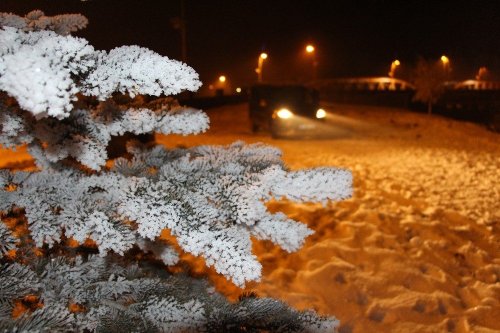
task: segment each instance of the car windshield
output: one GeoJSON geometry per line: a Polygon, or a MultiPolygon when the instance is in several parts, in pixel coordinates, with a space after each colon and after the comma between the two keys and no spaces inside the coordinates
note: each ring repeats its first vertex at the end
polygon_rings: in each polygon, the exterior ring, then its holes
{"type": "Polygon", "coordinates": [[[259,87],[255,87],[252,91],[252,99],[259,102],[261,106],[275,107],[286,106],[297,106],[310,105],[315,103],[314,91],[302,86],[261,86],[259,87]]]}

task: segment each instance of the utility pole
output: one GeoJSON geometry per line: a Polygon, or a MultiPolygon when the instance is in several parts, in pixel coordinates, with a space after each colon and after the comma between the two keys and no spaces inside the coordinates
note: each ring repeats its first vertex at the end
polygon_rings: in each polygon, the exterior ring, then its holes
{"type": "Polygon", "coordinates": [[[176,30],[179,30],[181,39],[181,58],[182,62],[187,63],[187,46],[186,29],[185,6],[185,0],[180,0],[180,17],[174,17],[170,19],[171,26],[176,30]]]}
{"type": "Polygon", "coordinates": [[[181,52],[182,61],[187,64],[187,47],[186,32],[186,28],[185,7],[185,0],[180,0],[181,2],[181,50],[182,54],[181,52]]]}

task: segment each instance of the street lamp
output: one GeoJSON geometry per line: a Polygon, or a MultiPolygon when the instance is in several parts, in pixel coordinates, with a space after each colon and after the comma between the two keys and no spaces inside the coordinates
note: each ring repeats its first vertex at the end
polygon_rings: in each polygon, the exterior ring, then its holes
{"type": "Polygon", "coordinates": [[[307,54],[311,55],[312,59],[313,73],[313,80],[316,80],[317,78],[317,67],[318,63],[316,59],[315,48],[313,45],[309,44],[307,46],[306,44],[305,50],[307,54]]]}
{"type": "Polygon", "coordinates": [[[448,69],[448,68],[450,61],[448,57],[444,55],[442,55],[440,59],[443,65],[443,67],[445,70],[448,69]]]}
{"type": "Polygon", "coordinates": [[[446,55],[442,55],[440,59],[441,62],[443,67],[444,74],[447,76],[451,73],[450,60],[446,55]]]}
{"type": "Polygon", "coordinates": [[[258,75],[258,82],[261,83],[262,81],[263,61],[264,62],[268,57],[267,53],[264,53],[264,52],[260,54],[258,60],[258,66],[255,71],[258,75]]]}
{"type": "Polygon", "coordinates": [[[218,78],[212,83],[214,84],[210,85],[211,89],[215,88],[215,96],[218,97],[223,96],[227,90],[231,91],[227,76],[223,74],[222,74],[218,76],[218,78]]]}
{"type": "Polygon", "coordinates": [[[391,65],[390,72],[388,74],[390,78],[394,78],[395,74],[395,71],[400,64],[401,64],[399,60],[397,59],[391,63],[391,65]]]}

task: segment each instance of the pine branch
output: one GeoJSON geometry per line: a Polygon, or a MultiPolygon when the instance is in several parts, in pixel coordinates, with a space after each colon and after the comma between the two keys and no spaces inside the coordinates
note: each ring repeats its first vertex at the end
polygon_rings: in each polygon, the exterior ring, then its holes
{"type": "Polygon", "coordinates": [[[29,31],[50,30],[61,35],[66,35],[79,30],[85,28],[88,23],[88,21],[86,17],[80,14],[66,14],[53,16],[51,17],[45,16],[44,12],[40,10],[33,10],[23,17],[10,13],[0,13],[0,27],[4,26],[16,28],[25,31],[29,31]]]}
{"type": "MultiPolygon", "coordinates": [[[[43,307],[31,313],[25,313],[18,319],[7,318],[0,323],[0,331],[31,331],[50,332],[87,330],[94,332],[221,332],[332,332],[339,323],[333,318],[320,317],[312,312],[299,312],[276,300],[246,296],[236,303],[230,303],[224,297],[213,290],[206,282],[180,275],[165,275],[166,271],[150,266],[121,266],[110,255],[105,259],[98,257],[89,257],[87,261],[79,257],[73,259],[57,257],[39,262],[32,268],[11,263],[2,268],[2,284],[14,285],[27,276],[35,288],[23,290],[37,296],[43,303],[43,307]],[[67,308],[71,303],[79,309],[77,313],[70,313],[67,308]]],[[[18,290],[0,298],[0,314],[6,317],[12,306],[7,302],[23,293],[18,290]]]]}
{"type": "Polygon", "coordinates": [[[69,312],[66,308],[57,306],[45,307],[36,310],[30,314],[25,314],[18,318],[0,322],[0,331],[5,332],[35,332],[40,333],[45,332],[49,333],[54,332],[58,332],[65,333],[63,332],[73,331],[73,327],[74,315],[69,312]]]}
{"type": "Polygon", "coordinates": [[[9,300],[1,299],[0,297],[0,323],[5,322],[12,320],[12,316],[13,306],[12,302],[8,301],[9,300]]]}
{"type": "Polygon", "coordinates": [[[282,214],[270,214],[264,203],[274,197],[286,197],[298,201],[342,199],[350,195],[351,174],[347,171],[331,168],[322,168],[288,173],[283,167],[277,151],[261,145],[247,146],[237,144],[224,147],[197,147],[190,149],[130,148],[133,155],[134,169],[143,170],[140,174],[133,176],[123,159],[114,169],[90,175],[75,170],[51,169],[33,173],[29,178],[16,184],[16,191],[11,192],[11,202],[25,209],[32,237],[37,246],[52,245],[60,241],[62,232],[80,243],[89,238],[95,241],[102,256],[111,250],[122,255],[136,244],[149,251],[152,250],[166,262],[176,263],[176,254],[145,245],[144,239],[154,241],[164,229],[169,229],[183,250],[198,256],[203,256],[208,264],[240,286],[248,281],[260,279],[261,266],[251,251],[250,235],[275,242],[289,252],[298,249],[312,232],[304,225],[288,218],[282,214]],[[158,170],[154,173],[144,170],[158,170]]]}
{"type": "Polygon", "coordinates": [[[68,117],[78,93],[104,100],[116,91],[134,96],[138,94],[147,94],[156,96],[177,94],[185,90],[196,91],[201,85],[196,72],[190,67],[180,62],[163,57],[147,49],[136,46],[126,46],[114,49],[109,52],[97,51],[83,39],[70,36],[62,36],[50,31],[35,31],[28,33],[6,26],[0,29],[0,41],[5,47],[0,48],[0,89],[16,99],[22,109],[30,112],[38,118],[50,116],[60,119],[68,117]]]}
{"type": "Polygon", "coordinates": [[[38,279],[34,272],[27,267],[16,263],[12,264],[0,264],[0,301],[10,301],[14,299],[20,298],[32,292],[38,291],[39,286],[38,279]]]}
{"type": "MultiPolygon", "coordinates": [[[[16,245],[16,240],[12,235],[9,229],[1,223],[0,224],[0,258],[4,256],[7,252],[13,249],[15,249],[16,245]]],[[[2,197],[0,194],[0,199],[2,199],[2,197]]]]}

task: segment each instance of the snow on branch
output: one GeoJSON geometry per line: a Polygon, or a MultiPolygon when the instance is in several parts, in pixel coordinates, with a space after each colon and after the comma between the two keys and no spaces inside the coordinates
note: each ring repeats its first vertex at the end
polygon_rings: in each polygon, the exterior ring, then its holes
{"type": "Polygon", "coordinates": [[[163,134],[180,134],[184,135],[193,134],[198,134],[208,129],[209,120],[204,112],[190,108],[181,108],[170,110],[152,110],[143,108],[141,109],[129,109],[121,113],[115,119],[104,121],[101,119],[82,119],[86,116],[84,112],[79,112],[82,120],[88,128],[93,127],[90,131],[98,132],[107,138],[106,131],[111,135],[122,135],[127,132],[138,134],[157,132],[163,134]]]}
{"type": "Polygon", "coordinates": [[[59,241],[63,228],[66,236],[82,242],[89,237],[96,242],[101,254],[111,251],[122,254],[136,243],[146,251],[151,251],[167,262],[176,263],[176,255],[170,251],[164,252],[152,245],[164,229],[168,229],[184,251],[203,257],[207,263],[236,284],[242,287],[247,281],[260,280],[261,266],[251,251],[251,236],[272,241],[290,252],[298,249],[312,232],[306,225],[287,218],[284,214],[271,214],[264,205],[269,199],[284,197],[294,201],[335,200],[346,198],[351,192],[351,176],[348,171],[332,168],[321,168],[302,171],[290,172],[283,167],[279,150],[259,144],[251,145],[236,143],[228,146],[204,146],[187,149],[145,148],[131,147],[134,163],[129,165],[120,159],[117,168],[90,176],[76,171],[49,169],[31,174],[29,178],[19,181],[6,206],[16,205],[25,209],[32,236],[38,246],[44,243],[51,245],[59,241]],[[152,173],[140,170],[157,170],[152,173]]]}
{"type": "Polygon", "coordinates": [[[40,286],[38,279],[35,273],[28,267],[14,262],[13,264],[7,265],[0,264],[0,301],[7,301],[21,297],[37,290],[40,286]]]}
{"type": "Polygon", "coordinates": [[[276,214],[270,215],[258,222],[252,230],[252,234],[258,239],[263,240],[269,240],[278,245],[288,252],[293,252],[299,249],[303,244],[306,237],[314,233],[311,229],[308,228],[305,224],[297,223],[293,220],[289,219],[284,213],[277,213],[276,214]]]}
{"type": "MultiPolygon", "coordinates": [[[[12,235],[10,231],[4,224],[0,223],[0,259],[6,253],[10,250],[14,249],[15,248],[16,240],[12,235]]],[[[0,198],[1,200],[1,195],[0,198]]]]}
{"type": "MultiPolygon", "coordinates": [[[[298,202],[339,200],[351,196],[352,177],[348,171],[332,168],[321,168],[290,172],[284,167],[279,149],[260,144],[246,145],[240,142],[225,147],[203,146],[187,149],[145,148],[129,145],[130,159],[117,159],[114,169],[101,169],[108,159],[107,147],[112,137],[130,133],[196,134],[208,129],[208,117],[200,111],[169,105],[154,110],[117,105],[109,98],[113,92],[154,95],[179,93],[184,90],[196,90],[200,85],[197,74],[191,67],[137,46],[124,46],[107,52],[97,51],[84,40],[70,36],[62,36],[50,31],[25,31],[4,26],[0,31],[0,90],[17,100],[17,105],[0,92],[0,143],[10,148],[24,142],[41,170],[31,173],[29,177],[0,176],[5,188],[0,189],[1,209],[23,208],[27,218],[31,237],[37,246],[47,244],[49,248],[62,240],[62,233],[80,243],[90,238],[94,241],[101,255],[113,252],[123,254],[135,245],[160,257],[167,264],[177,263],[177,254],[157,240],[163,230],[168,228],[184,251],[203,257],[208,264],[239,286],[261,278],[261,265],[251,251],[251,236],[273,241],[288,251],[297,250],[312,232],[307,226],[279,214],[270,214],[265,203],[272,198],[286,198],[298,202]],[[95,172],[85,173],[60,162],[77,161],[95,172]],[[75,102],[77,93],[101,99],[97,106],[83,98],[75,102]],[[8,185],[15,191],[6,191],[8,185]]],[[[40,21],[43,14],[35,13],[29,17],[40,21]]],[[[8,233],[2,231],[2,237],[8,239],[8,233]]]]}
{"type": "Polygon", "coordinates": [[[170,266],[177,264],[179,260],[179,256],[177,252],[173,247],[166,244],[162,242],[156,242],[145,239],[139,238],[137,240],[137,244],[142,251],[146,252],[151,251],[155,257],[161,260],[165,265],[170,266]]]}
{"type": "Polygon", "coordinates": [[[53,118],[45,118],[34,121],[25,115],[14,112],[11,108],[4,108],[5,112],[0,112],[0,143],[6,147],[13,148],[21,144],[30,144],[29,151],[36,160],[38,165],[46,167],[67,157],[72,157],[84,165],[94,170],[99,170],[105,163],[108,158],[107,147],[113,136],[119,136],[128,133],[141,134],[155,132],[166,134],[180,134],[184,135],[200,133],[208,129],[209,118],[201,111],[188,108],[175,107],[171,109],[150,110],[145,108],[139,109],[119,109],[116,105],[111,112],[109,107],[105,109],[98,106],[95,110],[88,111],[80,109],[73,111],[69,117],[63,120],[57,120],[53,118]]]}
{"type": "Polygon", "coordinates": [[[327,168],[318,168],[311,170],[303,170],[286,173],[279,169],[274,167],[265,171],[262,177],[267,182],[272,184],[270,190],[273,196],[277,198],[285,197],[294,201],[325,202],[329,200],[340,200],[348,198],[352,196],[352,175],[348,170],[327,168]]]}
{"type": "Polygon", "coordinates": [[[83,39],[70,36],[62,36],[50,31],[40,31],[26,32],[10,27],[2,27],[0,31],[0,89],[16,99],[22,109],[30,112],[38,118],[50,116],[60,119],[68,117],[78,92],[88,96],[94,96],[101,100],[108,98],[114,92],[128,93],[131,97],[140,94],[147,94],[156,96],[177,94],[185,90],[196,91],[201,85],[196,72],[186,64],[161,56],[150,50],[136,46],[126,46],[114,49],[109,52],[97,51],[83,39]]]}
{"type": "Polygon", "coordinates": [[[202,85],[198,80],[198,75],[191,67],[178,61],[166,58],[148,49],[137,46],[122,46],[112,50],[105,56],[101,57],[98,66],[87,77],[82,83],[82,94],[94,96],[103,101],[115,91],[128,94],[133,97],[140,94],[158,96],[162,94],[169,95],[174,95],[186,90],[195,91],[202,85]]]}
{"type": "Polygon", "coordinates": [[[23,17],[10,13],[0,13],[0,27],[4,26],[16,28],[25,31],[29,31],[50,30],[55,32],[60,35],[66,35],[84,28],[87,26],[88,22],[87,18],[80,14],[63,14],[50,17],[45,15],[43,11],[39,10],[33,10],[23,17]]]}
{"type": "Polygon", "coordinates": [[[58,118],[68,117],[70,111],[73,107],[71,103],[76,100],[76,95],[79,91],[73,79],[76,75],[89,71],[91,67],[95,65],[95,50],[83,39],[67,36],[61,36],[51,31],[23,32],[14,28],[4,27],[0,32],[0,89],[16,99],[22,109],[26,110],[38,117],[51,116],[58,118]]]}
{"type": "Polygon", "coordinates": [[[196,300],[192,300],[182,304],[172,297],[162,298],[153,297],[144,304],[144,309],[142,312],[146,320],[150,321],[154,326],[159,328],[163,332],[193,332],[196,328],[201,329],[204,325],[206,318],[205,310],[202,303],[196,300]]]}
{"type": "Polygon", "coordinates": [[[25,117],[13,111],[13,109],[5,106],[0,99],[0,144],[5,148],[12,149],[16,147],[25,143],[29,143],[33,140],[33,136],[29,131],[30,128],[25,121],[25,117]]]}
{"type": "Polygon", "coordinates": [[[258,261],[256,256],[251,253],[251,246],[250,233],[244,228],[235,226],[223,228],[219,226],[219,231],[216,225],[205,225],[191,231],[186,230],[178,235],[178,240],[179,244],[184,250],[198,256],[202,255],[209,266],[213,266],[218,273],[225,276],[238,286],[243,287],[247,281],[260,281],[262,266],[258,261]]]}
{"type": "Polygon", "coordinates": [[[74,315],[68,311],[67,307],[61,306],[52,306],[35,310],[32,314],[25,314],[15,319],[9,318],[0,323],[0,330],[4,332],[66,332],[71,331],[74,315]]]}
{"type": "Polygon", "coordinates": [[[321,317],[310,311],[301,312],[292,309],[284,303],[268,298],[244,297],[238,302],[230,302],[211,288],[205,281],[184,276],[166,276],[165,270],[133,265],[126,267],[117,264],[114,256],[105,258],[90,256],[86,259],[79,257],[72,258],[56,257],[33,263],[32,267],[18,264],[0,264],[0,332],[66,332],[70,331],[107,332],[168,332],[172,333],[191,332],[202,332],[213,333],[233,331],[235,327],[242,331],[255,332],[259,331],[296,333],[301,332],[315,332],[320,333],[333,332],[338,325],[338,321],[332,317],[321,317]],[[14,306],[14,300],[28,294],[37,297],[40,301],[40,307],[32,313],[28,312],[17,318],[11,316],[14,306]],[[75,314],[68,311],[69,304],[79,309],[75,314]]]}

